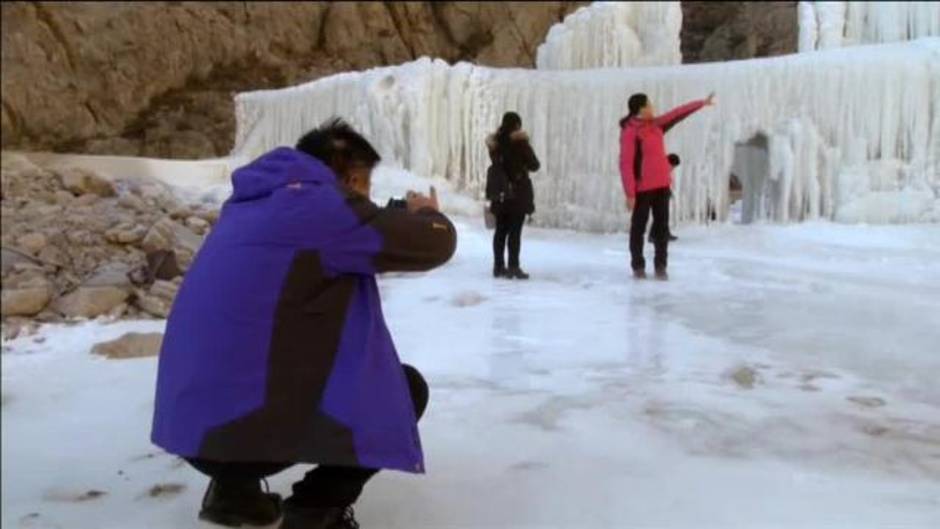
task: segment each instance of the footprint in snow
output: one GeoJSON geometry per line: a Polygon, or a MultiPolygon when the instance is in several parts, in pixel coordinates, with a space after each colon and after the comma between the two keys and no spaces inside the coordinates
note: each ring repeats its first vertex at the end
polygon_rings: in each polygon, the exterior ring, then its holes
{"type": "Polygon", "coordinates": [[[865,407],[872,408],[882,407],[886,405],[886,400],[876,397],[850,396],[847,400],[865,407]]]}
{"type": "Polygon", "coordinates": [[[518,463],[517,463],[510,466],[509,469],[513,471],[531,471],[548,468],[548,463],[540,461],[523,461],[518,463]]]}
{"type": "Polygon", "coordinates": [[[44,494],[43,499],[48,501],[59,502],[80,503],[95,500],[106,495],[106,492],[94,489],[90,489],[83,492],[63,490],[52,490],[48,491],[44,494]]]}
{"type": "Polygon", "coordinates": [[[153,459],[161,455],[166,455],[161,452],[150,452],[132,457],[130,461],[136,462],[153,459]]]}
{"type": "Polygon", "coordinates": [[[466,307],[479,305],[487,299],[476,292],[470,291],[457,294],[451,301],[451,304],[456,307],[466,307]]]}
{"type": "Polygon", "coordinates": [[[25,515],[20,518],[17,525],[17,529],[62,529],[62,526],[58,524],[43,518],[41,514],[37,512],[33,512],[25,515]]]}
{"type": "Polygon", "coordinates": [[[178,483],[165,483],[161,484],[157,484],[153,486],[146,492],[145,496],[152,498],[158,499],[172,497],[178,495],[185,489],[185,485],[178,483]]]}

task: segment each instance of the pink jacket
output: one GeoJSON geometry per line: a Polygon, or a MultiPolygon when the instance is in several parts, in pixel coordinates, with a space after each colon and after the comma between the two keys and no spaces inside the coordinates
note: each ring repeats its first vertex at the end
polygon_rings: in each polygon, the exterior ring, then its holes
{"type": "Polygon", "coordinates": [[[620,146],[620,172],[625,193],[629,197],[635,197],[636,193],[671,187],[671,167],[668,161],[664,141],[664,133],[676,124],[704,106],[705,99],[685,104],[651,120],[644,120],[637,117],[631,118],[621,131],[620,146]]]}

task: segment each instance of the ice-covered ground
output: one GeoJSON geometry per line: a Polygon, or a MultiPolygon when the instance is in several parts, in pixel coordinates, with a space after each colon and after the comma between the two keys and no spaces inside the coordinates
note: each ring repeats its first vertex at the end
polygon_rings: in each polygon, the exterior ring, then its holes
{"type": "MultiPolygon", "coordinates": [[[[418,366],[431,382],[432,401],[422,425],[429,475],[382,474],[369,486],[357,509],[365,529],[419,528],[940,528],[940,354],[940,227],[919,225],[871,227],[810,223],[793,226],[681,226],[671,255],[671,282],[635,282],[628,277],[624,236],[528,230],[523,259],[534,279],[528,282],[494,281],[490,276],[489,235],[475,218],[459,219],[459,251],[449,266],[426,275],[387,277],[381,281],[387,316],[403,360],[418,366]]],[[[162,321],[44,327],[38,335],[4,344],[2,359],[2,524],[3,528],[180,529],[199,526],[195,516],[207,480],[149,444],[156,359],[104,360],[88,354],[92,344],[132,330],[161,330],[162,321]]],[[[285,494],[302,468],[274,477],[272,488],[285,494]]]]}

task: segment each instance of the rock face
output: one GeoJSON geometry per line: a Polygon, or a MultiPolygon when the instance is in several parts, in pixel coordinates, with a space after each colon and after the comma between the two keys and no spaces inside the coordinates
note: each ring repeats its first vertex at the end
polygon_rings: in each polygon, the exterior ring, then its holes
{"type": "MultiPolygon", "coordinates": [[[[535,51],[553,24],[587,2],[147,2],[143,3],[65,2],[2,2],[2,148],[179,158],[199,158],[226,155],[232,147],[235,126],[232,96],[234,92],[287,86],[341,71],[401,63],[423,56],[503,67],[534,67],[535,51]]],[[[682,52],[687,62],[738,59],[794,52],[797,44],[796,2],[683,2],[682,52]]]]}
{"type": "Polygon", "coordinates": [[[683,25],[681,33],[681,49],[684,63],[708,62],[755,58],[793,53],[797,51],[798,33],[797,2],[719,2],[695,1],[682,3],[683,13],[683,25]]]}
{"type": "Polygon", "coordinates": [[[543,40],[548,28],[584,2],[439,2],[211,2],[83,3],[3,2],[2,7],[2,147],[7,148],[190,158],[224,155],[230,150],[234,135],[232,92],[286,86],[340,71],[400,63],[428,54],[451,61],[472,60],[493,66],[533,66],[535,47],[543,40]]]}

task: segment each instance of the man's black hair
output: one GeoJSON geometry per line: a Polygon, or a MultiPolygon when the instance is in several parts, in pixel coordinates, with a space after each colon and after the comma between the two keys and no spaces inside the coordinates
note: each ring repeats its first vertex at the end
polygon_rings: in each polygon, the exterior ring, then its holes
{"type": "Polygon", "coordinates": [[[375,166],[381,159],[380,155],[366,139],[341,118],[333,117],[301,137],[296,146],[297,149],[318,159],[335,170],[339,170],[343,167],[352,163],[362,163],[371,168],[375,166]]]}

